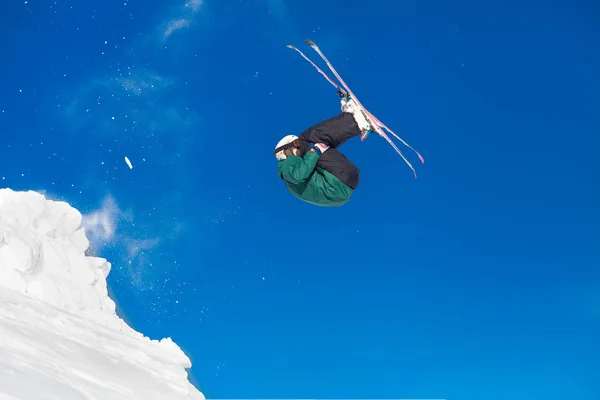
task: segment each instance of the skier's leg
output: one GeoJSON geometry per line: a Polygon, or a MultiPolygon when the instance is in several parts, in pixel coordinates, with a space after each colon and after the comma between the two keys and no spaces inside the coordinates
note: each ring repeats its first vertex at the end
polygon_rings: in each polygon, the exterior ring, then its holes
{"type": "Polygon", "coordinates": [[[319,123],[307,129],[299,135],[299,140],[311,143],[323,143],[333,148],[339,147],[349,139],[360,135],[361,132],[352,114],[350,113],[342,113],[319,123]]]}
{"type": "Polygon", "coordinates": [[[317,162],[317,166],[329,172],[351,188],[354,189],[358,186],[360,178],[360,172],[358,168],[337,149],[332,147],[325,151],[320,157],[319,161],[317,162]]]}

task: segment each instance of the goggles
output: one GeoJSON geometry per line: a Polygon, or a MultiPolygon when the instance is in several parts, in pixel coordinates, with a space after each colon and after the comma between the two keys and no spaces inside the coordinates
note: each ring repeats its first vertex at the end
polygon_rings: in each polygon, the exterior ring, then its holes
{"type": "Polygon", "coordinates": [[[295,140],[287,144],[283,145],[279,147],[274,150],[274,155],[275,155],[281,151],[284,151],[284,154],[289,155],[287,150],[288,150],[295,147],[300,147],[300,144],[299,139],[295,139],[295,140]]]}

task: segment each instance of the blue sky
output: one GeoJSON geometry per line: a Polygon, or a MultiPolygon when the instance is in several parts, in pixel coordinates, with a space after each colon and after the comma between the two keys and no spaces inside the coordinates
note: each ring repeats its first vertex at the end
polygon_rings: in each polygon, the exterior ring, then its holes
{"type": "Polygon", "coordinates": [[[191,378],[209,398],[300,398],[599,399],[600,349],[600,207],[600,168],[596,155],[599,144],[600,72],[598,6],[590,2],[510,2],[372,1],[366,3],[268,0],[248,1],[202,1],[40,2],[32,0],[3,6],[0,28],[3,34],[0,103],[2,185],[17,190],[37,190],[70,203],[86,214],[95,252],[114,264],[108,283],[122,315],[134,328],[157,340],[170,335],[192,359],[191,378]],[[272,150],[279,139],[341,112],[335,91],[307,62],[284,45],[293,44],[324,66],[302,40],[313,38],[367,108],[419,150],[427,163],[417,165],[417,181],[388,143],[376,137],[347,143],[342,151],[361,168],[361,184],[350,204],[336,209],[312,207],[291,197],[278,179],[272,150]]]}

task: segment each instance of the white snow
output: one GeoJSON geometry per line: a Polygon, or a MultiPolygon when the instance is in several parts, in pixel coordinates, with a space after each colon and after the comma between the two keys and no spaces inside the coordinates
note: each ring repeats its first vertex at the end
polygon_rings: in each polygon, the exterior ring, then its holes
{"type": "Polygon", "coordinates": [[[127,156],[125,156],[125,160],[130,169],[134,168],[133,167],[131,162],[127,156]]]}
{"type": "Polygon", "coordinates": [[[82,226],[82,215],[66,203],[49,200],[37,192],[15,192],[9,189],[0,189],[0,400],[56,400],[204,399],[203,395],[188,381],[186,369],[191,367],[191,361],[171,339],[152,340],[135,331],[115,314],[115,304],[108,296],[106,280],[112,265],[104,259],[84,256],[89,244],[82,226]]]}

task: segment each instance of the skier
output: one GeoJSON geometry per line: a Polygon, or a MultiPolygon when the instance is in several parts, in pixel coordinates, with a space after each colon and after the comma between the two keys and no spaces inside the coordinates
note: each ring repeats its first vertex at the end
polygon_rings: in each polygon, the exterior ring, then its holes
{"type": "Polygon", "coordinates": [[[287,135],[277,143],[274,153],[278,161],[278,174],[292,194],[303,201],[319,206],[341,206],[348,202],[359,184],[360,172],[358,168],[337,149],[349,139],[360,135],[362,141],[374,130],[362,111],[353,99],[348,96],[338,92],[341,97],[342,113],[319,123],[307,129],[298,136],[294,135],[287,135]]]}

